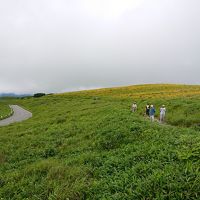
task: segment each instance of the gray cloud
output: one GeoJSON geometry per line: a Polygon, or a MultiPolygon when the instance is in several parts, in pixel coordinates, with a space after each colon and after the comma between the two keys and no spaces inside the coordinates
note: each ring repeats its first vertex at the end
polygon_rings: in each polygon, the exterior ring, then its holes
{"type": "Polygon", "coordinates": [[[0,92],[18,92],[18,93],[43,91],[48,92],[56,92],[99,87],[104,87],[145,83],[154,83],[165,82],[178,83],[199,84],[200,65],[200,12],[199,14],[200,1],[196,0],[120,0],[75,0],[71,1],[59,0],[21,0],[17,1],[11,0],[4,1],[0,0],[0,87],[0,92]]]}

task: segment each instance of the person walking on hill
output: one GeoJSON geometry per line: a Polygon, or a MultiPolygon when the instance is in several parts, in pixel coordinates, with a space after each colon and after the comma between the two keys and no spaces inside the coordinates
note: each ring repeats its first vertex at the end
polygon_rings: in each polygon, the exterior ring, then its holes
{"type": "Polygon", "coordinates": [[[148,116],[149,116],[150,106],[148,103],[146,106],[145,114],[148,116]]]}
{"type": "Polygon", "coordinates": [[[132,112],[136,112],[137,108],[137,105],[135,101],[132,105],[132,112]]]}
{"type": "Polygon", "coordinates": [[[156,111],[153,105],[150,106],[149,114],[151,122],[154,122],[154,118],[155,120],[154,116],[156,111]]]}
{"type": "Polygon", "coordinates": [[[163,106],[160,108],[160,123],[163,123],[165,118],[166,110],[165,105],[161,105],[163,106]]]}

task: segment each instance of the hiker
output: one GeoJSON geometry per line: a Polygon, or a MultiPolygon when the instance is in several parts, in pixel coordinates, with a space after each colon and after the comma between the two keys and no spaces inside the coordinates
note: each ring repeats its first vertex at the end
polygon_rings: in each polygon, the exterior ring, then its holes
{"type": "Polygon", "coordinates": [[[161,105],[163,106],[160,108],[160,123],[163,123],[165,118],[166,110],[165,105],[161,105]]]}
{"type": "Polygon", "coordinates": [[[135,101],[132,106],[132,112],[136,112],[137,108],[137,105],[135,101]]]}
{"type": "Polygon", "coordinates": [[[154,116],[156,111],[155,110],[154,106],[152,104],[150,107],[149,114],[151,122],[154,122],[154,116]]]}
{"type": "Polygon", "coordinates": [[[150,106],[148,103],[146,106],[146,111],[145,112],[147,116],[149,116],[150,106]]]}

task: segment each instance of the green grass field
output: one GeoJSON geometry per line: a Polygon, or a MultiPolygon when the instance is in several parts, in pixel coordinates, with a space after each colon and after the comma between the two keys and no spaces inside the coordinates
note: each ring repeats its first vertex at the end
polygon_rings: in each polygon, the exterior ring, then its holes
{"type": "Polygon", "coordinates": [[[0,199],[4,200],[14,199],[53,200],[98,199],[151,200],[155,199],[178,200],[187,199],[192,200],[200,199],[200,95],[200,86],[168,85],[143,85],[78,92],[54,95],[38,98],[9,100],[6,104],[19,104],[33,113],[33,118],[23,122],[0,128],[0,199]],[[166,124],[152,123],[144,116],[144,108],[147,102],[156,106],[157,114],[160,106],[165,103],[167,109],[166,124]],[[137,113],[131,113],[130,108],[133,101],[136,101],[139,107],[137,113]]]}

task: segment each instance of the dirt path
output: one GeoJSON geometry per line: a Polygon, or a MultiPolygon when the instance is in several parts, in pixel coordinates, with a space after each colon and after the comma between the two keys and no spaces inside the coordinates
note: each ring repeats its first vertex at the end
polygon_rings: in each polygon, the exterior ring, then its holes
{"type": "Polygon", "coordinates": [[[0,126],[4,126],[8,125],[12,123],[19,122],[26,120],[32,117],[32,113],[16,105],[10,105],[10,108],[13,109],[14,113],[12,116],[6,119],[2,120],[0,120],[0,126]]]}

